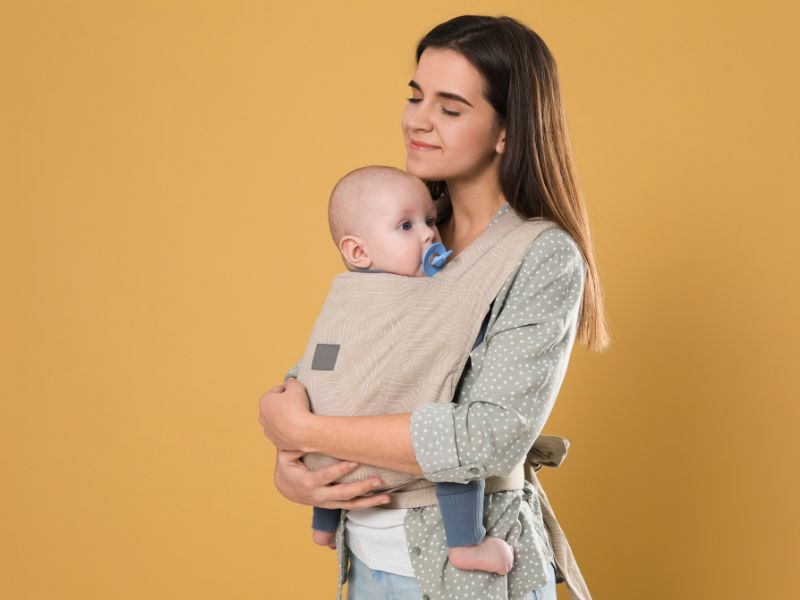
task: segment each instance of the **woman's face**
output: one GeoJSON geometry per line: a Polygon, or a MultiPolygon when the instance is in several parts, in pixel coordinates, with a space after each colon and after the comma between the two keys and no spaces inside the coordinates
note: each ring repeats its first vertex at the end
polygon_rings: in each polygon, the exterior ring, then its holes
{"type": "Polygon", "coordinates": [[[484,78],[464,56],[454,50],[428,48],[422,53],[410,85],[412,94],[401,120],[407,152],[406,171],[424,180],[445,180],[450,185],[459,181],[473,179],[489,168],[497,168],[504,147],[505,129],[499,124],[495,110],[483,96],[484,78]]]}

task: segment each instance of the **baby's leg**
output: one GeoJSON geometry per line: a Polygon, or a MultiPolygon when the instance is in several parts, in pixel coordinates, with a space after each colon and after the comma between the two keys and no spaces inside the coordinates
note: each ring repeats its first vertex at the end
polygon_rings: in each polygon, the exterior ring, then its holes
{"type": "Polygon", "coordinates": [[[312,539],[317,545],[327,546],[332,549],[336,549],[335,534],[339,523],[341,510],[337,509],[325,509],[317,507],[313,507],[312,526],[312,539]]]}
{"type": "Polygon", "coordinates": [[[513,549],[505,540],[494,536],[486,536],[486,530],[483,524],[483,515],[485,480],[474,480],[466,484],[445,482],[440,482],[435,485],[443,521],[448,549],[448,558],[451,564],[457,568],[467,570],[480,570],[505,575],[512,569],[514,556],[513,549]]]}

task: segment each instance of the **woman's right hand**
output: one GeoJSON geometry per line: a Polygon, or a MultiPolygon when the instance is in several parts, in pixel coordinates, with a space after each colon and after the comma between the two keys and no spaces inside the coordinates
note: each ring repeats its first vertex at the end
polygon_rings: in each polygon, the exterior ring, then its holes
{"type": "Polygon", "coordinates": [[[358,463],[344,461],[312,472],[300,459],[306,453],[298,451],[278,450],[277,454],[274,481],[276,487],[283,496],[294,502],[329,509],[361,509],[383,504],[391,499],[386,493],[372,496],[362,496],[367,492],[381,484],[381,480],[373,477],[359,482],[332,484],[334,481],[358,467],[358,463]]]}

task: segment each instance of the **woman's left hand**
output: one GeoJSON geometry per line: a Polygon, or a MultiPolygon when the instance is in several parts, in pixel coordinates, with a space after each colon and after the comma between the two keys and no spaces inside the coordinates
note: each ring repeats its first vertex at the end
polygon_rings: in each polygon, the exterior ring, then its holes
{"type": "Polygon", "coordinates": [[[313,417],[310,407],[309,400],[304,385],[293,378],[289,378],[286,382],[278,385],[264,393],[259,400],[259,421],[266,435],[279,450],[303,450],[302,434],[307,430],[310,421],[313,417]]]}

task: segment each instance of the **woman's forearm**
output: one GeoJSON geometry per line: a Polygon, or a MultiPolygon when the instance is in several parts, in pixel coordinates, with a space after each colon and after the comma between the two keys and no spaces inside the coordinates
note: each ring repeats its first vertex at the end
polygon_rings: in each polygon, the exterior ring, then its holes
{"type": "Polygon", "coordinates": [[[395,414],[368,416],[329,416],[313,415],[309,422],[309,427],[303,432],[300,449],[306,452],[316,452],[344,460],[367,464],[416,475],[423,475],[422,470],[417,462],[411,439],[410,420],[411,413],[397,413],[395,414]]]}

